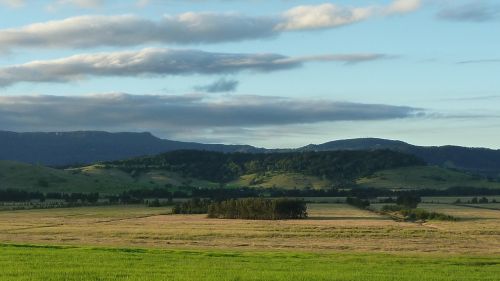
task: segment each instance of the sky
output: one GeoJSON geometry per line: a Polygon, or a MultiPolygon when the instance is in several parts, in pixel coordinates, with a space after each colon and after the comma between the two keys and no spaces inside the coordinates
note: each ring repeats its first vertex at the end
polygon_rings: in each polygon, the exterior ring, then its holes
{"type": "Polygon", "coordinates": [[[32,131],[65,131],[86,130],[148,132],[162,138],[210,143],[245,144],[270,148],[296,147],[339,139],[370,137],[396,139],[419,145],[459,145],[500,149],[500,0],[360,0],[354,1],[244,0],[52,0],[48,1],[0,0],[0,130],[23,132],[32,131]]]}

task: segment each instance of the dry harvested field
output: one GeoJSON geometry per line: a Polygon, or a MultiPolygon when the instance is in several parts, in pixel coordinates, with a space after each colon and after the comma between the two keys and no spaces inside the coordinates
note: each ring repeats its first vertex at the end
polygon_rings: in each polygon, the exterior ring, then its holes
{"type": "Polygon", "coordinates": [[[202,249],[281,250],[285,249],[293,251],[400,252],[462,253],[483,255],[500,254],[500,211],[442,204],[422,204],[421,207],[459,217],[459,221],[453,222],[432,221],[423,224],[406,222],[397,222],[369,211],[360,210],[344,204],[310,204],[309,209],[309,219],[284,221],[260,221],[209,219],[202,215],[169,215],[169,209],[134,206],[91,207],[77,208],[12,211],[0,212],[0,243],[100,246],[137,247],[175,249],[202,249]]]}

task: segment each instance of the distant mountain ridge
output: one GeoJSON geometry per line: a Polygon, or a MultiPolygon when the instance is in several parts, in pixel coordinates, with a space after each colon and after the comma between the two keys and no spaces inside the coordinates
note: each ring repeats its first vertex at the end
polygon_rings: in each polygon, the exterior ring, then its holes
{"type": "Polygon", "coordinates": [[[97,131],[53,132],[33,132],[23,133],[0,131],[0,160],[9,160],[42,165],[57,166],[80,164],[89,164],[101,161],[110,161],[148,155],[153,155],[170,151],[184,149],[205,150],[223,152],[261,152],[265,150],[246,145],[203,144],[192,142],[184,142],[160,139],[149,133],[113,133],[97,131]]]}
{"type": "Polygon", "coordinates": [[[425,161],[429,164],[450,168],[469,171],[497,177],[500,176],[500,150],[496,150],[484,148],[472,148],[457,146],[416,146],[400,141],[375,138],[359,138],[357,139],[352,139],[333,141],[317,145],[308,145],[298,149],[302,151],[324,151],[347,150],[365,150],[388,149],[410,154],[414,155],[425,161]]]}
{"type": "Polygon", "coordinates": [[[0,131],[0,160],[8,160],[53,166],[61,166],[77,164],[89,164],[102,161],[111,161],[158,154],[178,150],[201,150],[223,152],[238,152],[257,153],[303,151],[369,150],[387,149],[414,155],[432,165],[464,170],[500,178],[500,150],[481,148],[471,148],[456,146],[416,146],[401,141],[376,138],[365,138],[338,140],[316,145],[312,144],[296,149],[267,149],[244,145],[207,144],[192,142],[185,142],[162,139],[156,137],[149,133],[113,133],[98,131],[88,131],[40,133],[20,133],[4,131],[0,131]]]}

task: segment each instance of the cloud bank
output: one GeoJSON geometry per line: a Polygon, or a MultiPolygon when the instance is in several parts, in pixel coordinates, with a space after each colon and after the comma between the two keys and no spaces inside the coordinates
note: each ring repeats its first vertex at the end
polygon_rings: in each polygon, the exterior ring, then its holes
{"type": "MultiPolygon", "coordinates": [[[[113,46],[118,47],[140,45],[151,43],[186,44],[213,43],[270,38],[286,32],[334,28],[366,20],[371,18],[402,14],[416,11],[420,6],[420,0],[396,0],[384,6],[350,7],[339,6],[329,3],[317,5],[297,6],[276,16],[247,16],[237,13],[191,12],[175,15],[166,15],[157,21],[146,19],[131,15],[111,16],[81,16],[33,24],[21,27],[0,30],[0,46],[6,51],[18,48],[89,48],[105,46],[113,46]]],[[[61,0],[60,2],[87,6],[98,5],[100,1],[85,1],[61,0]]],[[[9,0],[4,2],[14,5],[20,1],[9,0]]]]}
{"type": "Polygon", "coordinates": [[[244,71],[267,72],[289,69],[300,67],[303,63],[316,61],[321,62],[331,61],[345,63],[356,63],[381,59],[387,56],[380,54],[359,54],[298,57],[289,57],[278,54],[257,54],[219,53],[204,52],[197,50],[181,50],[158,48],[149,48],[138,51],[117,52],[77,55],[54,60],[40,61],[35,61],[23,64],[4,67],[0,67],[0,88],[23,82],[59,82],[59,83],[84,80],[90,77],[116,77],[157,76],[203,74],[226,74],[244,71]]]}
{"type": "Polygon", "coordinates": [[[275,126],[299,124],[309,124],[321,122],[387,120],[391,119],[410,118],[422,114],[422,110],[412,107],[377,104],[369,104],[342,102],[336,102],[328,100],[297,99],[278,97],[252,96],[234,96],[208,100],[204,95],[132,95],[119,93],[82,96],[14,96],[0,97],[0,127],[5,130],[28,131],[38,130],[47,131],[81,130],[94,129],[113,131],[117,130],[134,131],[138,129],[156,132],[169,132],[176,133],[188,130],[201,130],[223,128],[252,128],[264,126],[275,126]]]}

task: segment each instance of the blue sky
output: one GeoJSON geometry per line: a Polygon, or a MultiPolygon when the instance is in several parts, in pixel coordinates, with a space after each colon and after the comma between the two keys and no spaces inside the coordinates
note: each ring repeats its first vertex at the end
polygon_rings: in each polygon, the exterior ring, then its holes
{"type": "Polygon", "coordinates": [[[66,131],[73,130],[150,131],[160,137],[181,140],[226,143],[242,143],[267,147],[294,147],[344,138],[371,137],[398,139],[419,145],[436,145],[451,144],[500,148],[500,78],[500,2],[491,0],[422,0],[301,1],[297,0],[251,1],[194,0],[190,1],[124,1],[68,0],[40,1],[0,0],[0,129],[18,131],[66,131]]]}

